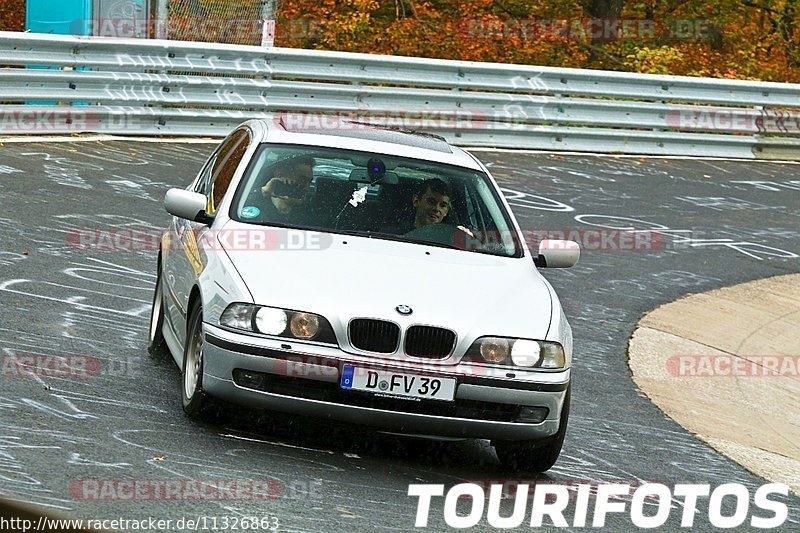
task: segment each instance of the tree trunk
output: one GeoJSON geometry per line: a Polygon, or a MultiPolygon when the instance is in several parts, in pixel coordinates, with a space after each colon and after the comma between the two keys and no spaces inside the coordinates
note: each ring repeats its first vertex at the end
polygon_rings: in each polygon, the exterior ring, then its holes
{"type": "Polygon", "coordinates": [[[601,55],[599,49],[604,43],[617,40],[616,32],[612,31],[608,31],[609,26],[613,28],[616,22],[619,22],[624,0],[582,0],[581,3],[586,18],[593,19],[600,19],[597,23],[604,30],[593,34],[590,38],[589,62],[592,63],[598,59],[601,55]]]}
{"type": "Polygon", "coordinates": [[[585,13],[589,18],[612,19],[619,18],[623,5],[623,0],[583,0],[582,5],[585,13]]]}

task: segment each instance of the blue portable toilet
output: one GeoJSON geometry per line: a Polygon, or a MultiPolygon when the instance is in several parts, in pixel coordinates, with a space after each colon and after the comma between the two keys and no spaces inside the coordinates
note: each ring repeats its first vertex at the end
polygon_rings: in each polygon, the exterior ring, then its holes
{"type": "MultiPolygon", "coordinates": [[[[88,36],[103,31],[104,23],[110,23],[112,31],[116,22],[122,28],[135,28],[135,34],[123,37],[149,38],[148,26],[150,5],[150,0],[26,0],[26,30],[35,33],[88,36]]],[[[35,105],[55,105],[55,102],[28,102],[35,105]]],[[[44,66],[30,66],[27,68],[55,68],[44,66]]],[[[87,105],[77,102],[72,105],[87,105]]],[[[122,36],[113,34],[105,36],[122,36]]]]}
{"type": "Polygon", "coordinates": [[[27,0],[26,13],[26,29],[31,32],[70,35],[90,35],[91,29],[92,8],[93,0],[27,0]]]}
{"type": "MultiPolygon", "coordinates": [[[[40,33],[72,35],[90,35],[91,29],[92,6],[93,0],[60,0],[56,2],[49,0],[27,0],[26,11],[26,30],[35,33],[40,33]]],[[[56,105],[56,102],[39,101],[41,102],[26,102],[30,105],[56,105]]],[[[38,66],[30,66],[26,68],[55,69],[57,67],[38,66]]],[[[76,102],[72,105],[87,105],[84,103],[76,102]]]]}
{"type": "Polygon", "coordinates": [[[82,35],[86,36],[100,33],[110,37],[122,37],[149,38],[148,24],[151,5],[149,0],[27,0],[26,19],[26,30],[36,33],[47,33],[67,35],[82,35]],[[122,30],[128,28],[124,35],[114,33],[115,29],[122,30]],[[135,32],[129,29],[135,27],[135,32]]]}

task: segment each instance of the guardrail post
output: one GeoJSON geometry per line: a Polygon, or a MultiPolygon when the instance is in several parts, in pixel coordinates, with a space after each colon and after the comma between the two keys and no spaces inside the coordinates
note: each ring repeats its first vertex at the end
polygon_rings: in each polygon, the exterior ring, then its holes
{"type": "Polygon", "coordinates": [[[169,0],[157,0],[156,9],[156,33],[155,37],[158,39],[168,39],[168,16],[169,0]]]}
{"type": "Polygon", "coordinates": [[[261,46],[268,47],[274,46],[274,40],[277,22],[276,18],[277,12],[277,0],[262,0],[261,5],[261,17],[263,25],[261,46]]]}

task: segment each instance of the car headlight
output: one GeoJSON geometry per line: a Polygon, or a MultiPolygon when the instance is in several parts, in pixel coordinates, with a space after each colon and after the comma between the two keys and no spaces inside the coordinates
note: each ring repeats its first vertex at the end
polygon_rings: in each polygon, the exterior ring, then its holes
{"type": "Polygon", "coordinates": [[[515,340],[511,350],[511,358],[514,365],[522,367],[533,367],[540,361],[541,349],[539,342],[528,340],[515,340]]]}
{"type": "Polygon", "coordinates": [[[252,304],[238,303],[231,303],[220,316],[220,325],[226,327],[272,336],[284,337],[302,340],[312,340],[325,343],[336,344],[336,337],[330,324],[324,317],[312,313],[289,310],[278,308],[258,306],[252,304]]]}
{"type": "Polygon", "coordinates": [[[318,333],[320,329],[319,316],[308,313],[294,313],[291,318],[290,323],[290,330],[293,336],[303,339],[313,339],[318,333]]]}
{"type": "Polygon", "coordinates": [[[566,358],[563,347],[559,343],[551,342],[541,342],[542,352],[542,358],[540,368],[553,369],[563,368],[566,364],[566,358]]]}
{"type": "Polygon", "coordinates": [[[257,308],[253,305],[241,303],[233,303],[225,309],[220,318],[220,324],[230,327],[238,329],[252,330],[253,316],[257,308]]]}
{"type": "Polygon", "coordinates": [[[497,337],[482,337],[475,341],[465,354],[464,361],[487,364],[515,366],[525,368],[558,369],[564,368],[566,364],[566,358],[563,347],[559,343],[555,342],[497,337]]]}
{"type": "Polygon", "coordinates": [[[481,355],[487,362],[494,363],[501,363],[506,360],[510,353],[510,344],[507,339],[499,338],[489,337],[484,339],[479,346],[479,351],[481,355]]]}
{"type": "Polygon", "coordinates": [[[270,335],[279,335],[285,331],[287,323],[287,314],[285,310],[273,308],[262,307],[257,310],[255,317],[255,327],[258,332],[270,335]]]}

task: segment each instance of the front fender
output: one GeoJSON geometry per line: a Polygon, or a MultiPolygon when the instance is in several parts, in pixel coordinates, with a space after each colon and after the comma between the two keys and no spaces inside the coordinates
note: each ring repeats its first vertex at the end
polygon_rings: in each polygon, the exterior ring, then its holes
{"type": "Polygon", "coordinates": [[[218,326],[221,314],[230,303],[235,302],[254,303],[254,298],[241,277],[227,253],[220,247],[218,241],[215,241],[217,245],[213,250],[206,249],[204,254],[205,264],[197,280],[203,307],[203,321],[218,326]]]}

